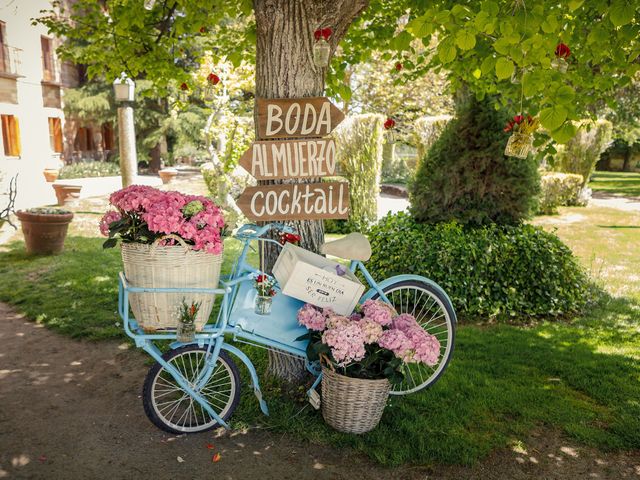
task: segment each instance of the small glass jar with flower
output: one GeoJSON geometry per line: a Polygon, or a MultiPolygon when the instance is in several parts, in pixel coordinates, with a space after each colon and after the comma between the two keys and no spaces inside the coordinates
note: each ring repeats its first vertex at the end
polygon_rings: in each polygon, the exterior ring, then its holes
{"type": "Polygon", "coordinates": [[[507,143],[504,155],[523,159],[527,157],[533,145],[533,134],[537,129],[539,124],[538,119],[529,115],[525,116],[520,114],[515,116],[505,126],[504,131],[512,133],[507,143]]]}
{"type": "Polygon", "coordinates": [[[561,73],[566,73],[568,69],[568,61],[567,61],[571,54],[571,50],[567,45],[563,43],[559,43],[555,50],[555,58],[551,62],[551,67],[561,73]]]}
{"type": "Polygon", "coordinates": [[[276,287],[276,279],[265,274],[258,274],[255,279],[254,284],[257,294],[254,307],[256,313],[260,315],[269,315],[271,312],[273,298],[276,294],[275,285],[276,287]]]}
{"type": "Polygon", "coordinates": [[[179,310],[177,330],[176,333],[178,342],[187,343],[193,342],[195,339],[196,326],[195,322],[200,306],[200,302],[194,302],[188,303],[183,299],[179,310]]]}

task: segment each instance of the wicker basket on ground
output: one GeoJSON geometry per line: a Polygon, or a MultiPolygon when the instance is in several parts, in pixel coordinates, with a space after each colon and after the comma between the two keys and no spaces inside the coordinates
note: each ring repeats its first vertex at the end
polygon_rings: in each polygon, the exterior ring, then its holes
{"type": "Polygon", "coordinates": [[[322,388],[322,413],[326,422],[335,429],[342,432],[360,434],[374,429],[379,423],[389,395],[390,385],[387,379],[373,380],[352,378],[341,375],[323,366],[322,388]]]}
{"type": "MultiPolygon", "coordinates": [[[[135,287],[166,288],[217,288],[222,260],[222,254],[212,254],[200,251],[195,251],[179,237],[175,235],[167,235],[157,240],[152,245],[136,243],[122,243],[122,255],[125,276],[130,284],[135,287]],[[159,245],[160,241],[173,238],[179,245],[159,245]]],[[[133,314],[141,327],[148,332],[166,329],[175,329],[177,325],[179,308],[183,300],[189,304],[200,301],[200,308],[195,322],[197,331],[201,329],[207,322],[215,301],[215,295],[191,293],[148,293],[133,293],[129,295],[130,303],[133,314]]]]}

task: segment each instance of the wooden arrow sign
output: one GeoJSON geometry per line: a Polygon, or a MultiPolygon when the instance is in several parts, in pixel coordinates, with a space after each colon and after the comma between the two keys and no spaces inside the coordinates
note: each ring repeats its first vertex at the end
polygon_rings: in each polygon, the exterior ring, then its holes
{"type": "Polygon", "coordinates": [[[257,141],[245,152],[239,160],[239,164],[256,179],[263,180],[320,177],[334,175],[336,170],[336,144],[332,138],[319,139],[293,140],[287,141],[257,141]]]}
{"type": "Polygon", "coordinates": [[[284,99],[267,99],[257,98],[256,103],[258,134],[258,139],[321,137],[330,134],[333,130],[344,118],[344,114],[325,97],[308,97],[310,98],[284,99]]]}
{"type": "Polygon", "coordinates": [[[248,219],[253,221],[302,220],[340,218],[348,218],[349,212],[349,197],[348,182],[325,182],[324,183],[304,184],[266,185],[246,188],[237,201],[238,206],[248,219]]]}

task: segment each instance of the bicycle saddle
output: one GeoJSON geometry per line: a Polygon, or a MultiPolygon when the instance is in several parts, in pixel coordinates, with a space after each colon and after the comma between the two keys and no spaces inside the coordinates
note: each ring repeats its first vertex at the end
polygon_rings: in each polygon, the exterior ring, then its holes
{"type": "Polygon", "coordinates": [[[330,255],[345,259],[361,261],[366,262],[371,256],[371,247],[369,241],[363,234],[356,232],[349,234],[342,238],[334,241],[323,244],[320,249],[321,253],[330,255]]]}

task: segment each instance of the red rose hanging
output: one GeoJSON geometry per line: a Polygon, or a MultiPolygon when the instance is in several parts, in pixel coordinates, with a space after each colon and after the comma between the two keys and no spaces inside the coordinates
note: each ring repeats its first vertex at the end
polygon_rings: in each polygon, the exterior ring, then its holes
{"type": "Polygon", "coordinates": [[[571,51],[569,47],[565,44],[563,43],[559,43],[555,49],[555,53],[556,57],[558,57],[566,59],[571,55],[571,51]]]}
{"type": "Polygon", "coordinates": [[[315,43],[313,47],[313,59],[314,63],[317,67],[324,68],[328,66],[330,54],[330,46],[328,41],[332,34],[332,28],[323,28],[315,30],[314,35],[315,43]]]}
{"type": "Polygon", "coordinates": [[[189,85],[188,87],[187,83],[183,82],[180,86],[180,89],[183,91],[187,91],[189,89],[189,85]]]}
{"type": "Polygon", "coordinates": [[[200,27],[199,31],[201,34],[205,34],[207,31],[207,30],[205,26],[201,26],[203,27],[200,27]]]}
{"type": "Polygon", "coordinates": [[[280,243],[283,245],[287,243],[292,243],[296,245],[298,245],[299,244],[301,239],[300,235],[289,233],[284,233],[284,232],[280,234],[280,243]]]}
{"type": "Polygon", "coordinates": [[[207,80],[210,84],[215,85],[217,85],[220,81],[220,80],[219,76],[212,72],[208,75],[207,80]]]}
{"type": "Polygon", "coordinates": [[[395,69],[398,71],[401,71],[403,68],[403,64],[399,62],[398,61],[395,65],[395,69]]]}
{"type": "Polygon", "coordinates": [[[387,118],[383,125],[386,130],[392,129],[395,125],[395,121],[391,118],[387,118]]]}

